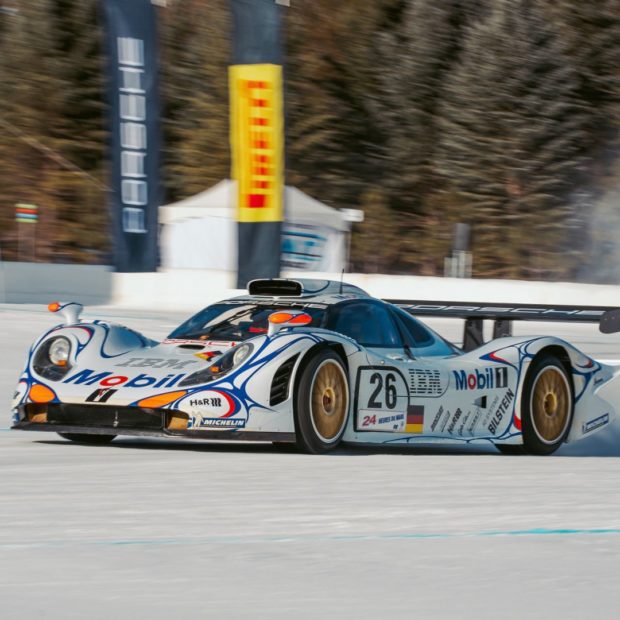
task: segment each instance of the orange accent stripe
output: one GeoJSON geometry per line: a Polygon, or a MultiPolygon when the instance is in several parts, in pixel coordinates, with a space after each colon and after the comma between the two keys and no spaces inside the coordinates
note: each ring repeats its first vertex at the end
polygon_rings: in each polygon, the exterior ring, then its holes
{"type": "Polygon", "coordinates": [[[187,394],[187,391],[176,391],[145,398],[138,402],[138,407],[152,408],[156,408],[164,406],[173,402],[187,394]]]}

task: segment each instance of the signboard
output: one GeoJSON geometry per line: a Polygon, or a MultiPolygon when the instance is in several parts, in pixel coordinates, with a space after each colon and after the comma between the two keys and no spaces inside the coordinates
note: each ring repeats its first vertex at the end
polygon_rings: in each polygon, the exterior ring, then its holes
{"type": "Polygon", "coordinates": [[[18,223],[31,223],[36,224],[38,220],[38,206],[35,204],[18,203],[14,206],[16,207],[15,218],[18,223]]]}
{"type": "Polygon", "coordinates": [[[233,178],[238,182],[237,221],[242,222],[279,222],[283,220],[284,169],[283,164],[284,139],[283,132],[282,66],[268,64],[231,66],[229,71],[231,100],[231,135],[233,178]]]}

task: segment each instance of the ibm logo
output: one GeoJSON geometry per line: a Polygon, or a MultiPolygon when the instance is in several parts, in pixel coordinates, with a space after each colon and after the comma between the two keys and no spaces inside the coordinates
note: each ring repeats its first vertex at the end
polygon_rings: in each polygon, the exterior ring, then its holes
{"type": "Polygon", "coordinates": [[[145,162],[147,146],[146,113],[146,91],[144,87],[144,40],[126,37],[117,37],[119,66],[119,77],[121,160],[121,199],[123,206],[122,216],[123,232],[143,234],[147,232],[145,224],[145,207],[148,203],[148,187],[145,170],[145,162]]]}
{"type": "Polygon", "coordinates": [[[431,397],[440,396],[444,391],[441,379],[441,374],[439,370],[423,369],[409,369],[410,381],[410,395],[431,397]]]}

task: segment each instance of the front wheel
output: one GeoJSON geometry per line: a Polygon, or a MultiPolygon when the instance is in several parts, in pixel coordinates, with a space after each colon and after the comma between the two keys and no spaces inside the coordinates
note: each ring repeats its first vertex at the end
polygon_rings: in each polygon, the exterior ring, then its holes
{"type": "Polygon", "coordinates": [[[573,415],[573,392],[568,375],[560,361],[556,357],[548,356],[534,361],[528,372],[525,383],[522,405],[522,427],[524,447],[527,453],[535,455],[549,455],[556,451],[564,441],[569,431],[573,415]]]}
{"type": "Polygon", "coordinates": [[[88,433],[70,433],[58,432],[59,435],[64,438],[77,443],[92,444],[97,445],[106,444],[112,441],[117,436],[115,435],[87,434],[88,433]]]}
{"type": "Polygon", "coordinates": [[[316,353],[303,368],[296,395],[295,414],[295,424],[298,446],[302,451],[314,454],[325,453],[335,448],[339,443],[345,430],[349,407],[349,389],[347,375],[341,358],[334,352],[326,348],[316,353]]]}

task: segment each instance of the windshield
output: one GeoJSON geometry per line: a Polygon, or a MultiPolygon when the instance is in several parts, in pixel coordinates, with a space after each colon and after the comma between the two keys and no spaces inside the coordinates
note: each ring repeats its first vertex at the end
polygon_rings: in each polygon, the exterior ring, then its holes
{"type": "Polygon", "coordinates": [[[168,336],[172,339],[242,341],[268,332],[268,318],[270,314],[277,311],[294,310],[302,310],[312,316],[312,321],[309,326],[318,327],[322,324],[325,311],[323,307],[310,306],[302,304],[291,304],[286,306],[270,304],[260,304],[250,302],[226,303],[215,304],[206,308],[186,321],[168,336]]]}

